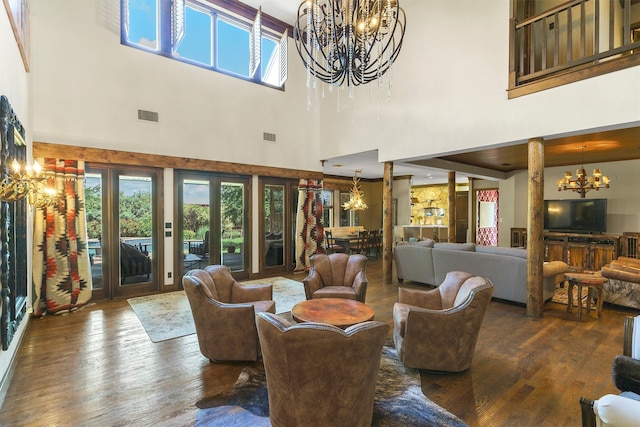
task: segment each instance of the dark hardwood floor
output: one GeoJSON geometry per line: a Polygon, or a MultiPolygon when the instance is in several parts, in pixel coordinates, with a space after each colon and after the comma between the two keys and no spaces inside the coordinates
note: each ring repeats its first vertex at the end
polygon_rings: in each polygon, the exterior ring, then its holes
{"type": "MultiPolygon", "coordinates": [[[[218,364],[210,362],[199,353],[196,335],[155,343],[151,342],[126,300],[98,302],[69,315],[32,319],[19,352],[14,374],[0,414],[0,425],[23,426],[57,425],[61,426],[94,425],[98,426],[151,425],[188,426],[194,423],[198,402],[221,393],[236,381],[245,363],[218,364]]],[[[595,398],[616,390],[611,381],[611,364],[615,355],[621,353],[624,316],[638,313],[605,306],[603,319],[598,320],[593,312],[582,320],[566,312],[566,306],[553,303],[546,303],[543,319],[527,317],[523,307],[492,301],[485,318],[471,369],[463,374],[441,375],[422,373],[422,390],[427,397],[473,426],[580,426],[579,397],[595,398]]],[[[397,297],[397,284],[383,286],[380,261],[370,261],[367,272],[369,283],[367,302],[374,307],[377,320],[392,323],[392,307],[397,297]]],[[[303,275],[287,275],[301,282],[303,275]]]]}

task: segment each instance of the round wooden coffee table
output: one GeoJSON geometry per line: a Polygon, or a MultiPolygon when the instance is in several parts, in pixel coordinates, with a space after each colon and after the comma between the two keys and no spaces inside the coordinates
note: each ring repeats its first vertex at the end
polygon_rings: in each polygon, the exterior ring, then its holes
{"type": "Polygon", "coordinates": [[[320,298],[303,301],[297,304],[293,307],[291,311],[293,319],[298,322],[314,322],[325,323],[337,326],[343,328],[359,323],[374,319],[374,310],[366,304],[354,300],[338,298],[320,298]]]}

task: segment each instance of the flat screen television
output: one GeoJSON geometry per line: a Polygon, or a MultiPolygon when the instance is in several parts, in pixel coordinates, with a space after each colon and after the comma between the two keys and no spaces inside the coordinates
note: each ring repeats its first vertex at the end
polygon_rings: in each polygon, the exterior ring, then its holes
{"type": "Polygon", "coordinates": [[[607,226],[606,218],[607,216],[607,199],[573,199],[569,200],[544,200],[544,229],[550,231],[565,232],[588,233],[605,233],[607,226]]]}

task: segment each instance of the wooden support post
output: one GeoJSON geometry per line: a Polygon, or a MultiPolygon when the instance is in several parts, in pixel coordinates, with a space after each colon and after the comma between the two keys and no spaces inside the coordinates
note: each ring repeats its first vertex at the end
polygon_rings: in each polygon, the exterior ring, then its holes
{"type": "Polygon", "coordinates": [[[382,262],[383,284],[392,284],[392,260],[393,238],[393,214],[392,210],[393,192],[393,162],[384,162],[383,190],[383,245],[382,262]]]}
{"type": "Polygon", "coordinates": [[[544,195],[544,147],[542,138],[531,138],[528,143],[528,169],[529,179],[528,186],[527,245],[527,302],[526,307],[527,315],[537,317],[543,317],[543,270],[544,254],[543,235],[544,219],[543,215],[544,195]]]}
{"type": "Polygon", "coordinates": [[[449,171],[448,174],[448,242],[456,242],[456,219],[455,215],[456,211],[456,175],[455,171],[449,171]]]}
{"type": "Polygon", "coordinates": [[[469,227],[470,231],[469,236],[469,243],[476,243],[477,212],[477,207],[476,192],[474,186],[474,178],[468,178],[469,184],[469,204],[470,202],[469,227]]]}

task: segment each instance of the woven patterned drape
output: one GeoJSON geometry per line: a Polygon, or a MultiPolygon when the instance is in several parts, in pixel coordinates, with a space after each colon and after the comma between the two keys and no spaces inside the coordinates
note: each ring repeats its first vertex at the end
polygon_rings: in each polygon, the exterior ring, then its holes
{"type": "Polygon", "coordinates": [[[53,159],[39,159],[49,183],[54,183],[58,196],[57,203],[51,206],[35,209],[33,257],[33,281],[35,296],[33,307],[35,316],[73,310],[87,303],[91,299],[92,282],[87,242],[87,230],[84,206],[84,161],[53,159]]]}
{"type": "Polygon", "coordinates": [[[477,193],[478,208],[477,231],[476,243],[480,245],[493,246],[498,246],[498,202],[499,194],[498,190],[478,190],[477,193]]]}
{"type": "Polygon", "coordinates": [[[304,271],[308,271],[310,265],[309,258],[316,253],[324,253],[324,233],[322,221],[323,208],[322,203],[322,180],[312,180],[300,179],[296,226],[296,262],[295,271],[299,272],[304,271]]]}

